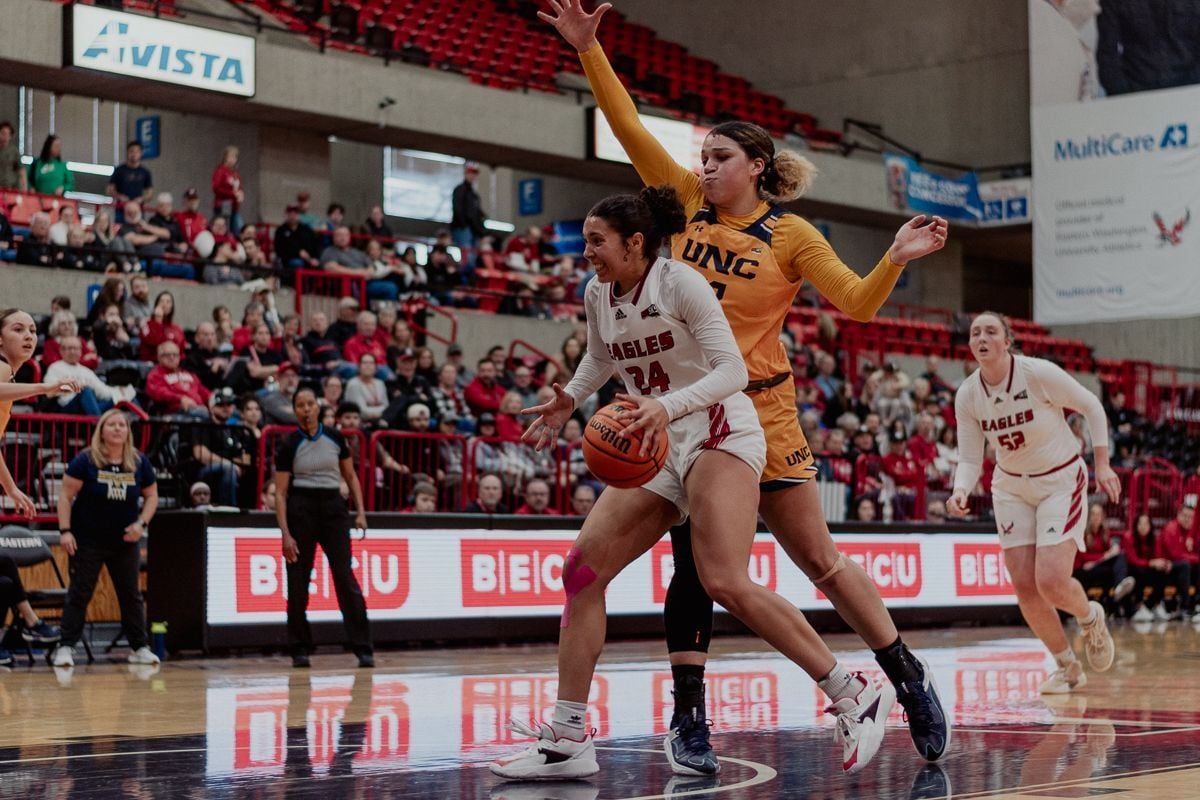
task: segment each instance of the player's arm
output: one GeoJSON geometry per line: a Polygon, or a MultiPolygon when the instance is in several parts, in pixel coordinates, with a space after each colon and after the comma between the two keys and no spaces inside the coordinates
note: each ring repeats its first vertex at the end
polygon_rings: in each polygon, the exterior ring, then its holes
{"type": "Polygon", "coordinates": [[[800,217],[788,215],[781,220],[777,233],[784,233],[784,244],[786,251],[782,260],[785,275],[794,282],[807,278],[816,288],[820,294],[853,319],[860,322],[870,321],[882,306],[893,289],[904,268],[890,260],[889,254],[885,254],[872,271],[861,278],[838,257],[828,242],[813,225],[800,217]]]}
{"type": "Polygon", "coordinates": [[[1120,497],[1120,483],[1110,465],[1109,431],[1107,418],[1099,398],[1083,386],[1060,367],[1051,362],[1040,359],[1033,359],[1027,362],[1041,395],[1058,407],[1078,410],[1083,414],[1092,439],[1096,481],[1113,502],[1120,497]]]}
{"type": "Polygon", "coordinates": [[[984,455],[984,437],[981,425],[971,409],[968,395],[971,391],[965,382],[958,390],[955,400],[955,408],[959,455],[959,461],[955,471],[953,493],[948,504],[948,509],[954,512],[956,506],[960,516],[966,512],[965,501],[977,484],[982,473],[982,463],[984,455]]]}
{"type": "Polygon", "coordinates": [[[690,269],[676,269],[668,272],[664,279],[664,295],[672,316],[686,321],[691,332],[697,340],[710,370],[702,379],[688,386],[675,388],[658,398],[665,408],[670,419],[675,419],[723,400],[745,388],[748,380],[747,369],[726,317],[709,285],[698,273],[690,269]]]}
{"type": "Polygon", "coordinates": [[[0,402],[10,401],[14,402],[41,395],[68,394],[77,393],[81,388],[78,381],[71,379],[65,379],[57,383],[44,382],[35,384],[10,382],[13,374],[11,366],[5,362],[0,362],[0,402]]]}

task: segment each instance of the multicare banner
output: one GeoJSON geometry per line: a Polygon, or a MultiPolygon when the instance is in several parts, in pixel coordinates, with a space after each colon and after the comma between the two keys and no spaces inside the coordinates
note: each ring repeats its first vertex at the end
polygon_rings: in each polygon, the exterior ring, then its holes
{"type": "Polygon", "coordinates": [[[1195,35],[1195,10],[1188,26],[1169,16],[1172,6],[1095,0],[1029,0],[1031,72],[1034,251],[1034,316],[1039,323],[1051,324],[1191,316],[1200,312],[1200,237],[1192,216],[1200,210],[1200,38],[1195,35]]]}
{"type": "Polygon", "coordinates": [[[927,170],[911,157],[894,153],[886,153],[884,157],[889,202],[895,209],[938,215],[950,220],[979,221],[984,218],[977,177],[972,171],[957,178],[948,177],[927,170]]]}
{"type": "MultiPolygon", "coordinates": [[[[563,608],[562,570],[577,530],[500,531],[440,530],[371,530],[365,540],[353,542],[354,565],[372,620],[417,620],[560,616],[563,608]]],[[[900,534],[884,535],[835,535],[839,550],[864,567],[891,607],[942,607],[1016,604],[996,536],[988,534],[900,534]]],[[[207,623],[214,626],[286,622],[286,570],[276,529],[213,527],[207,533],[207,623]]],[[[659,615],[673,571],[670,541],[664,539],[620,574],[606,592],[609,614],[659,615]]],[[[830,609],[829,602],[794,565],[770,535],[760,533],[753,545],[749,570],[753,580],[776,591],[802,610],[830,609]]],[[[315,621],[340,621],[334,587],[327,562],[320,556],[310,582],[309,619],[315,621]]]]}

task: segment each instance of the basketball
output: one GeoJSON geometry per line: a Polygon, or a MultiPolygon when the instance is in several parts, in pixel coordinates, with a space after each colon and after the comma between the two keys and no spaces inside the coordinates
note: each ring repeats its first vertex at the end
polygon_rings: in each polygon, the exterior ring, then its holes
{"type": "Polygon", "coordinates": [[[639,455],[643,432],[639,430],[628,438],[622,438],[619,434],[626,425],[618,416],[622,411],[633,410],[629,405],[614,403],[600,408],[592,417],[585,428],[582,447],[585,461],[592,474],[604,483],[617,488],[635,488],[644,484],[654,477],[665,463],[669,444],[665,432],[658,439],[655,448],[644,457],[639,455]]]}

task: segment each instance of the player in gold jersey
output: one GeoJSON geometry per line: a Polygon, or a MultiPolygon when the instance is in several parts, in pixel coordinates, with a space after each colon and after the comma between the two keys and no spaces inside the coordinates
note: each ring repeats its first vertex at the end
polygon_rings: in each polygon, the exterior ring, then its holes
{"type": "MultiPolygon", "coordinates": [[[[675,162],[639,121],[635,105],[616,76],[596,38],[600,19],[611,6],[606,2],[587,14],[578,0],[548,0],[555,14],[539,12],[577,50],[600,108],[646,185],[671,184],[684,202],[690,223],[672,242],[672,255],[708,277],[730,322],[751,376],[746,392],[753,400],[768,442],[768,462],[762,476],[759,512],[786,552],[831,601],[837,611],[871,647],[906,711],[915,747],[928,760],[941,758],[949,744],[951,731],[927,665],[904,645],[875,585],[863,569],[838,553],[824,519],[814,478],[813,456],[799,428],[790,363],[778,335],[796,294],[806,278],[837,307],[858,321],[869,321],[885,301],[907,263],[941,249],[949,232],[945,219],[916,217],[900,228],[890,249],[864,279],[848,268],[811,224],[778,205],[803,195],[816,172],[810,161],[790,151],[777,152],[768,132],[749,122],[729,122],[712,129],[703,143],[699,177],[675,162]]],[[[676,708],[664,749],[675,772],[712,775],[719,767],[709,745],[704,710],[703,673],[711,627],[712,604],[703,590],[685,533],[672,530],[676,567],[665,608],[668,646],[675,683],[676,708]]],[[[849,771],[859,733],[838,707],[830,707],[839,716],[838,737],[844,748],[843,766],[849,771]]]]}

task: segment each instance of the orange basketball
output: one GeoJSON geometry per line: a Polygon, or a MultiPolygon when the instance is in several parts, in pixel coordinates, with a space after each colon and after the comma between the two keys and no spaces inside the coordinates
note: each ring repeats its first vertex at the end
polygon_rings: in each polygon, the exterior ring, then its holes
{"type": "Polygon", "coordinates": [[[633,410],[631,406],[619,403],[614,403],[598,409],[585,427],[582,448],[586,464],[593,475],[607,485],[618,488],[634,488],[642,485],[654,477],[662,467],[667,457],[668,444],[665,432],[659,436],[655,448],[644,457],[638,455],[642,444],[642,430],[636,431],[628,439],[618,435],[626,425],[617,417],[622,411],[633,410]]]}

